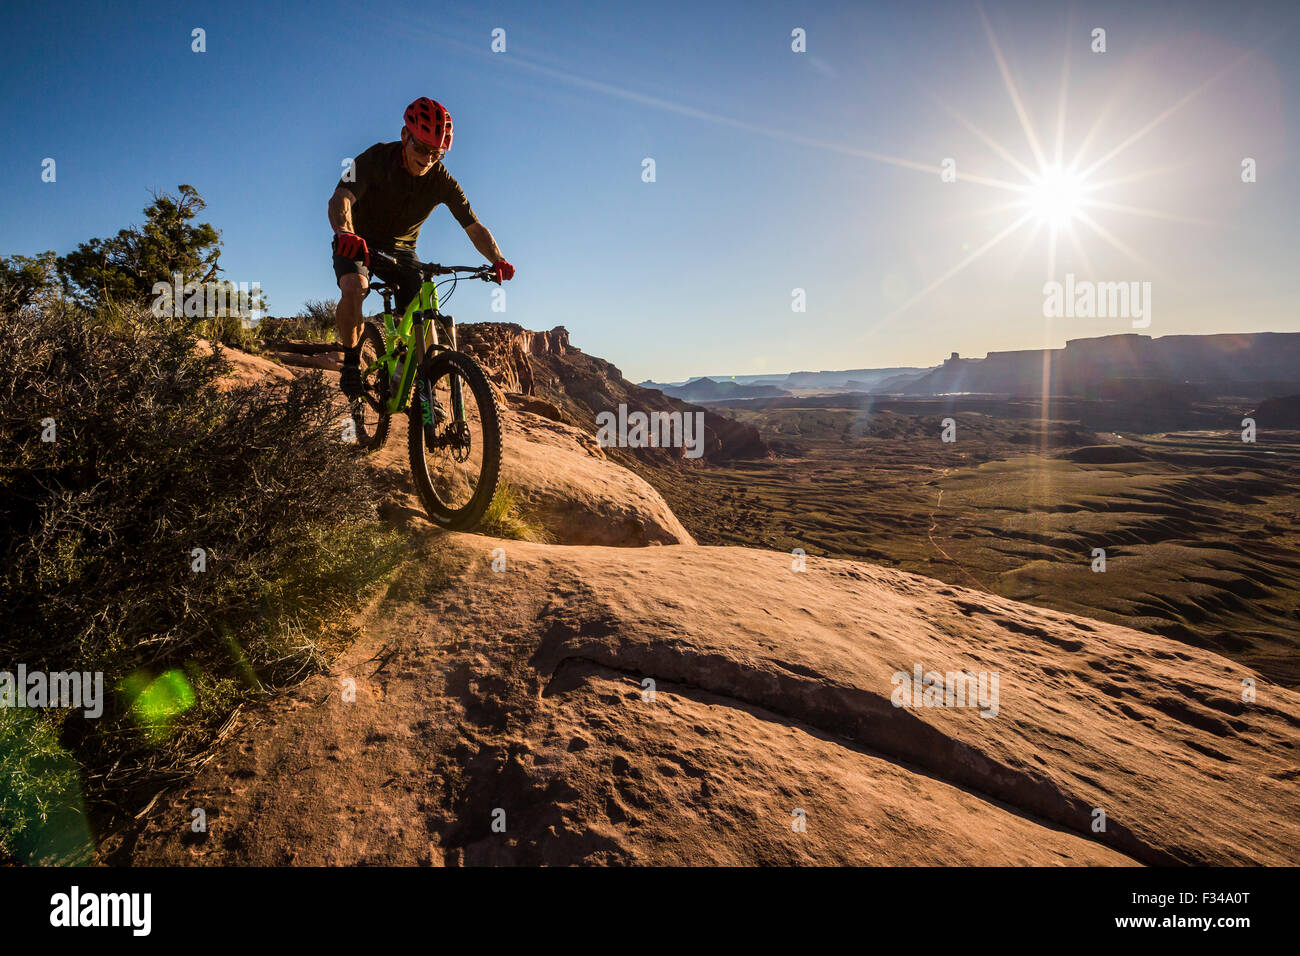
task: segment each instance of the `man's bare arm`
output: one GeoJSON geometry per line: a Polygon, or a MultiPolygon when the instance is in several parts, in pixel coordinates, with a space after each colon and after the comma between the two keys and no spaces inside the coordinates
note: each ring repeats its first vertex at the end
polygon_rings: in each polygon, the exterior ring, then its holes
{"type": "Polygon", "coordinates": [[[475,247],[486,260],[492,263],[505,259],[489,230],[478,221],[465,228],[466,233],[475,247]]]}
{"type": "Polygon", "coordinates": [[[330,225],[335,233],[344,232],[353,233],[354,229],[352,223],[352,206],[356,200],[351,191],[339,185],[329,200],[328,211],[330,225]]]}

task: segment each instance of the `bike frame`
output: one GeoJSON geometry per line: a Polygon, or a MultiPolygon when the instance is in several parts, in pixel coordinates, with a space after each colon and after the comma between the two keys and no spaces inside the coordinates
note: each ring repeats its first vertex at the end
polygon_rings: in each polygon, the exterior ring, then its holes
{"type": "MultiPolygon", "coordinates": [[[[440,340],[439,327],[445,329],[452,349],[456,347],[454,331],[445,324],[439,311],[437,289],[434,281],[428,280],[422,283],[419,293],[408,306],[400,321],[395,320],[389,301],[393,293],[391,289],[384,289],[385,307],[382,317],[388,350],[362,372],[367,375],[378,369],[388,383],[399,377],[399,384],[394,394],[390,395],[385,406],[385,413],[397,414],[408,406],[417,369],[429,347],[448,348],[440,340]],[[426,328],[432,328],[432,342],[426,342],[426,328]]],[[[463,418],[463,401],[456,380],[453,384],[453,414],[458,422],[463,418]]]]}

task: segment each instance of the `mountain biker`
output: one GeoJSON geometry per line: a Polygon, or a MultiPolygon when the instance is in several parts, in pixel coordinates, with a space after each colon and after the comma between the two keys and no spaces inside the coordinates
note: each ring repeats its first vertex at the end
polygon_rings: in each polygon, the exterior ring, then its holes
{"type": "Polygon", "coordinates": [[[345,347],[340,389],[351,399],[363,394],[359,367],[360,337],[363,326],[362,303],[369,289],[370,249],[384,250],[404,264],[397,268],[376,264],[372,270],[397,290],[396,303],[399,316],[419,291],[422,279],[412,265],[420,227],[439,204],[446,205],[478,251],[493,265],[496,283],[514,278],[514,267],[506,261],[488,229],[479,222],[460,186],[440,161],[452,145],[453,127],[449,112],[438,102],[422,96],[406,108],[400,142],[376,143],[360,154],[338,183],[328,205],[329,222],[335,234],[332,244],[334,268],[340,292],[336,321],[339,342],[345,347]]]}

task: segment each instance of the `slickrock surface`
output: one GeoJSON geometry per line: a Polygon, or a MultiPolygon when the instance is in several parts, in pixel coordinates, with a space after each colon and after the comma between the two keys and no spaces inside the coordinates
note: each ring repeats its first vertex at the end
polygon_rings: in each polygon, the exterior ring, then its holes
{"type": "Polygon", "coordinates": [[[860,563],[811,559],[800,573],[787,555],[740,548],[673,547],[634,549],[547,546],[464,535],[429,536],[430,572],[363,613],[364,637],[325,675],[258,713],[192,784],[158,802],[135,833],[113,842],[134,863],[475,863],[1278,864],[1300,861],[1296,694],[1260,680],[1255,704],[1240,701],[1242,670],[1225,659],[1159,638],[860,563]],[[895,708],[891,675],[918,665],[928,671],[998,672],[997,714],[987,719],[974,707],[895,708]],[[210,833],[189,833],[190,808],[207,808],[210,833]],[[507,571],[493,572],[489,557],[496,546],[506,549],[507,571]],[[343,702],[340,680],[356,680],[356,702],[343,702]],[[1093,832],[1097,808],[1105,812],[1105,832],[1093,832]],[[504,811],[505,832],[491,829],[496,811],[504,811]]]}

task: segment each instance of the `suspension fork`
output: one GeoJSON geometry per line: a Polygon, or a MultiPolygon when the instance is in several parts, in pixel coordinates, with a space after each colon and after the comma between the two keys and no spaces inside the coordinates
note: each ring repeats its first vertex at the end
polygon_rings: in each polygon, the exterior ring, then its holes
{"type": "MultiPolygon", "coordinates": [[[[450,316],[442,316],[435,307],[431,312],[427,325],[431,332],[431,347],[456,349],[457,339],[454,323],[450,316]],[[440,330],[444,330],[450,342],[450,346],[442,346],[440,330]]],[[[461,379],[458,373],[451,371],[448,376],[451,405],[450,420],[455,423],[463,423],[466,418],[461,379]]],[[[420,340],[421,350],[420,354],[424,354],[424,342],[422,336],[420,340]]],[[[431,420],[426,418],[426,422],[431,420]]]]}
{"type": "MultiPolygon", "coordinates": [[[[457,423],[461,423],[466,420],[465,409],[461,385],[461,377],[454,371],[449,374],[449,385],[451,393],[452,411],[452,420],[457,423]]],[[[457,350],[457,337],[453,319],[449,315],[441,326],[447,330],[451,350],[457,350]]]]}
{"type": "MultiPolygon", "coordinates": [[[[422,362],[430,346],[441,346],[439,328],[445,329],[452,349],[457,347],[454,320],[449,316],[443,317],[439,312],[436,284],[427,280],[422,286],[412,318],[412,340],[413,356],[422,362]],[[432,343],[426,340],[427,327],[432,343]]],[[[453,371],[449,376],[452,409],[450,414],[452,422],[461,423],[466,419],[460,376],[453,371]]],[[[432,384],[421,375],[417,397],[420,403],[421,420],[426,424],[433,424],[432,394],[432,384]]]]}

